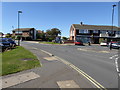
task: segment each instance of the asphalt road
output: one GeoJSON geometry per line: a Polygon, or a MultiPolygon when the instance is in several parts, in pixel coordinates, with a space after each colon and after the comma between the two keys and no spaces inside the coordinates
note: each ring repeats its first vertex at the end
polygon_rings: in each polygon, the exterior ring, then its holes
{"type": "Polygon", "coordinates": [[[117,50],[112,50],[111,52],[108,48],[95,45],[91,46],[72,46],[52,45],[42,44],[36,43],[22,42],[21,45],[27,45],[31,47],[33,47],[47,51],[55,55],[56,56],[57,56],[64,59],[73,64],[77,67],[79,68],[89,75],[98,82],[106,88],[118,88],[118,74],[116,70],[115,61],[113,56],[118,54],[117,50]],[[103,52],[99,52],[102,51],[106,51],[109,53],[103,52]],[[78,48],[84,49],[82,50],[78,50],[78,48]],[[110,58],[111,57],[113,58],[111,60],[110,58]]]}

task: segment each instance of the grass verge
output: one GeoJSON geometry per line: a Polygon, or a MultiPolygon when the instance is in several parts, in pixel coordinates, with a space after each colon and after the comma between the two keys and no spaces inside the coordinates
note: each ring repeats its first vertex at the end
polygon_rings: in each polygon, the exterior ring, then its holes
{"type": "Polygon", "coordinates": [[[14,73],[29,69],[37,67],[41,66],[40,65],[40,63],[36,56],[31,53],[31,52],[20,46],[17,46],[15,50],[14,48],[13,50],[1,53],[2,55],[2,73],[0,73],[0,75],[5,75],[14,73]]]}

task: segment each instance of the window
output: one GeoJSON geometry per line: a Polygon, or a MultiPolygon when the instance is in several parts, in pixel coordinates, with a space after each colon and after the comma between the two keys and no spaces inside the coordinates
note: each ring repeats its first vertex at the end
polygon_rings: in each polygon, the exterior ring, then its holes
{"type": "Polygon", "coordinates": [[[120,31],[116,31],[116,34],[120,34],[120,31]]]}
{"type": "Polygon", "coordinates": [[[113,31],[108,31],[108,34],[111,34],[112,32],[113,31]]]}
{"type": "Polygon", "coordinates": [[[79,33],[88,33],[88,30],[86,29],[83,29],[79,30],[79,33]]]}
{"type": "Polygon", "coordinates": [[[104,30],[99,32],[102,34],[106,34],[108,32],[104,30]]]}
{"type": "Polygon", "coordinates": [[[98,33],[98,30],[93,30],[93,33],[98,33]]]}

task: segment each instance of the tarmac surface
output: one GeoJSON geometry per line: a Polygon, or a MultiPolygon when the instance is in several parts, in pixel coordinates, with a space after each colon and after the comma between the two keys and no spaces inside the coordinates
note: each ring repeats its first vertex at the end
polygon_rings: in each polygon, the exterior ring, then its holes
{"type": "Polygon", "coordinates": [[[109,48],[107,47],[102,47],[98,45],[87,46],[89,45],[83,46],[67,45],[52,45],[36,43],[28,42],[22,42],[21,46],[22,45],[25,45],[39,49],[41,49],[51,53],[52,54],[59,57],[72,64],[79,69],[83,71],[88,75],[90,76],[98,82],[103,86],[106,88],[118,88],[118,71],[117,73],[116,68],[115,59],[116,59],[118,54],[118,50],[112,49],[114,50],[109,50],[109,48]],[[85,50],[86,51],[81,50],[77,50],[80,48],[85,50]]]}

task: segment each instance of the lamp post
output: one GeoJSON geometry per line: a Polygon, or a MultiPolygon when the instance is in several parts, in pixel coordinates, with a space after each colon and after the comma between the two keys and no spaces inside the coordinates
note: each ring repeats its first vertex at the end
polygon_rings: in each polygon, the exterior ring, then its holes
{"type": "Polygon", "coordinates": [[[118,6],[116,5],[112,5],[113,9],[112,7],[112,36],[113,34],[113,27],[114,15],[114,7],[118,6]]]}
{"type": "MultiPolygon", "coordinates": [[[[19,34],[19,28],[20,24],[19,26],[20,22],[20,18],[19,20],[20,16],[19,14],[23,12],[22,11],[18,11],[18,36],[19,34]]],[[[20,37],[18,37],[18,46],[20,46],[20,37]]]]}

